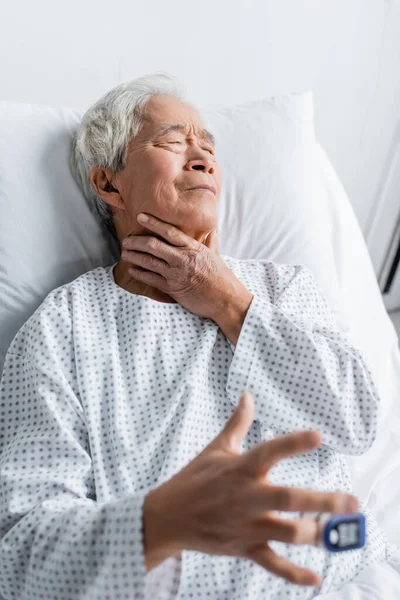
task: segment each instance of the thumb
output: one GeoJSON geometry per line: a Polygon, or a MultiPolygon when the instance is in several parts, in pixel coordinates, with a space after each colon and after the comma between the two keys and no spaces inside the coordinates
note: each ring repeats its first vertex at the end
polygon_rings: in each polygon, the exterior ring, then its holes
{"type": "Polygon", "coordinates": [[[204,243],[209,249],[219,253],[219,242],[217,229],[213,229],[208,235],[204,243]]]}
{"type": "Polygon", "coordinates": [[[221,449],[229,451],[233,451],[239,453],[241,442],[246,436],[253,421],[254,413],[254,398],[249,392],[245,391],[242,394],[238,405],[220,433],[207,447],[207,449],[221,449]]]}

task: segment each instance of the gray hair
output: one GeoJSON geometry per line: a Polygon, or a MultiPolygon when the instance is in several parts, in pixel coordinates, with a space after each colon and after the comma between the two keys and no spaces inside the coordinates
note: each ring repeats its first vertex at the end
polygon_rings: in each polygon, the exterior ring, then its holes
{"type": "Polygon", "coordinates": [[[116,86],[104,95],[86,111],[72,141],[71,166],[73,173],[85,196],[90,202],[92,212],[99,218],[100,223],[111,235],[120,247],[117,233],[114,223],[111,207],[99,197],[91,183],[89,177],[90,170],[94,167],[106,167],[116,172],[123,170],[125,166],[126,154],[131,137],[137,135],[143,123],[143,118],[141,110],[154,94],[165,94],[185,100],[185,92],[181,84],[173,77],[163,72],[158,72],[153,74],[143,76],[116,86]]]}

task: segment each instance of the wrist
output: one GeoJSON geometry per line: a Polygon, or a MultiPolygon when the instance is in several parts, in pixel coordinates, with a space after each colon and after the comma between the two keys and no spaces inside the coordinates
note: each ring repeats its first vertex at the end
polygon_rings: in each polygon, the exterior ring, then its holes
{"type": "Polygon", "coordinates": [[[168,524],[169,520],[165,518],[163,509],[159,499],[159,492],[160,488],[155,488],[148,493],[145,499],[143,507],[143,531],[144,549],[146,568],[147,572],[154,568],[168,558],[177,556],[182,550],[176,539],[176,531],[170,531],[171,527],[168,524]]]}
{"type": "Polygon", "coordinates": [[[237,342],[246,316],[254,296],[242,283],[240,288],[236,290],[236,294],[231,295],[226,297],[223,307],[218,312],[213,319],[227,338],[235,345],[237,342]]]}

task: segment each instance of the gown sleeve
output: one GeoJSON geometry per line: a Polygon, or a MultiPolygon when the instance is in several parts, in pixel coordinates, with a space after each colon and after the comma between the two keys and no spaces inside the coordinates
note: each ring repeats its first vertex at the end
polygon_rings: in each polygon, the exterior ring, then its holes
{"type": "Polygon", "coordinates": [[[271,303],[258,293],[254,295],[243,324],[234,352],[227,380],[226,392],[236,407],[243,391],[249,391],[255,398],[255,418],[282,434],[311,429],[319,431],[322,435],[322,443],[339,453],[350,455],[361,455],[370,448],[376,437],[380,403],[379,395],[363,353],[351,344],[350,337],[338,327],[334,317],[311,272],[303,265],[278,265],[268,263],[276,268],[271,280],[275,281],[275,294],[271,303]]]}
{"type": "Polygon", "coordinates": [[[9,351],[6,356],[0,391],[0,595],[5,600],[31,600],[41,598],[52,600],[104,600],[112,598],[126,598],[143,599],[146,573],[142,534],[142,508],[148,490],[141,490],[130,496],[101,504],[96,501],[93,470],[87,430],[80,404],[61,369],[51,359],[42,364],[30,357],[9,351]]]}

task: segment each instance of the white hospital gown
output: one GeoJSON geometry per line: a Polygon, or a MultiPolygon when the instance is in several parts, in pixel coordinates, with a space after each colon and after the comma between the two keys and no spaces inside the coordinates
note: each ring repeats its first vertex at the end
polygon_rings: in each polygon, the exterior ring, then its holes
{"type": "MultiPolygon", "coordinates": [[[[360,509],[367,517],[367,545],[362,549],[330,555],[317,547],[269,542],[277,553],[324,576],[321,588],[294,585],[247,559],[184,550],[180,556],[169,558],[146,575],[142,533],[142,508],[146,494],[179,471],[211,442],[227,422],[245,389],[255,397],[255,417],[241,448],[242,452],[282,434],[309,428],[322,432],[323,442],[319,449],[282,460],[269,471],[268,480],[273,484],[332,491],[352,491],[345,455],[364,453],[375,438],[379,398],[364,357],[338,328],[309,270],[300,265],[281,265],[261,260],[238,260],[225,256],[221,258],[254,295],[235,348],[212,320],[194,315],[179,304],[163,303],[125,291],[114,282],[111,268],[99,267],[50,292],[41,305],[17,333],[7,352],[1,384],[0,421],[0,599],[5,600],[144,600],[215,600],[308,599],[339,588],[370,564],[384,560],[399,548],[390,545],[369,511],[362,503],[360,509]]],[[[299,513],[281,512],[281,518],[297,518],[299,513]]]]}

